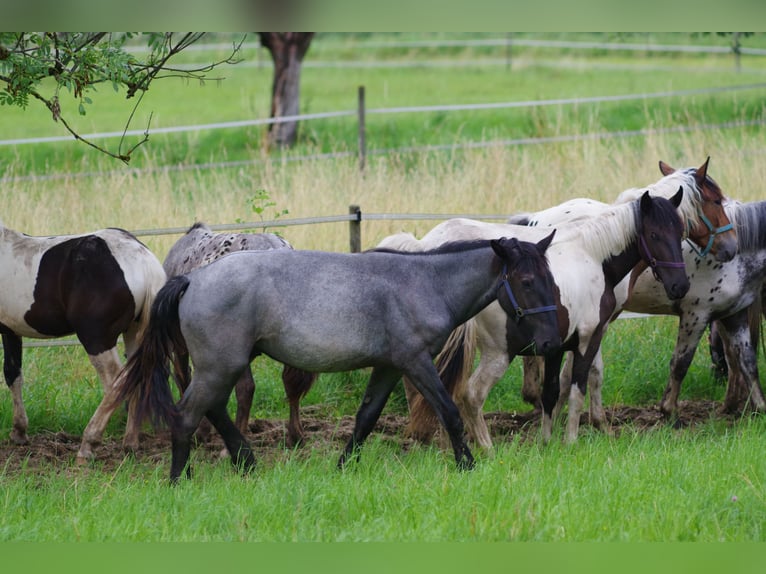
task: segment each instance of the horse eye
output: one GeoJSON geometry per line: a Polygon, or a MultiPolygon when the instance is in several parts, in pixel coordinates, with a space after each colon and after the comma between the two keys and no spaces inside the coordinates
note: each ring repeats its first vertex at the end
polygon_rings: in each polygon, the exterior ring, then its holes
{"type": "Polygon", "coordinates": [[[714,203],[719,206],[722,205],[722,201],[721,199],[717,199],[713,201],[715,202],[714,203]]]}
{"type": "Polygon", "coordinates": [[[651,232],[650,236],[652,240],[657,240],[658,238],[658,236],[656,232],[651,232]]]}

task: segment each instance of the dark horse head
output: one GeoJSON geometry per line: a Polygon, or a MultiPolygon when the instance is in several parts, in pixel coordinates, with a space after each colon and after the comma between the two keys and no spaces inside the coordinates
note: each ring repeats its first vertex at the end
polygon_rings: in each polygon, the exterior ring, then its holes
{"type": "Polygon", "coordinates": [[[545,255],[545,251],[551,243],[556,229],[537,244],[512,238],[502,238],[491,242],[495,252],[503,262],[504,268],[497,295],[498,302],[509,317],[507,332],[509,348],[527,354],[545,354],[557,350],[561,344],[557,315],[556,294],[558,292],[545,255]]]}
{"type": "Polygon", "coordinates": [[[668,201],[661,198],[652,198],[647,190],[642,196],[640,202],[639,251],[643,260],[651,269],[655,277],[662,282],[668,297],[672,300],[680,299],[686,294],[690,286],[686,273],[681,244],[684,228],[676,209],[680,204],[683,197],[683,189],[679,188],[678,192],[668,201]]]}

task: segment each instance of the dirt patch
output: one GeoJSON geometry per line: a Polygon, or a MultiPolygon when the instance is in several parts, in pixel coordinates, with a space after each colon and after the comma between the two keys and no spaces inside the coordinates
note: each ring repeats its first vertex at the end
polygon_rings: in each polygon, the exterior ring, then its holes
{"type": "MultiPolygon", "coordinates": [[[[9,439],[0,441],[0,465],[11,475],[21,472],[49,472],[51,468],[67,468],[74,464],[81,436],[58,432],[54,433],[41,433],[31,436],[29,444],[21,446],[12,444],[9,439]]],[[[500,443],[520,436],[522,440],[535,438],[540,427],[540,412],[529,411],[521,413],[493,412],[485,415],[493,440],[500,443]]],[[[325,445],[339,451],[351,435],[355,417],[347,416],[334,421],[308,415],[302,418],[309,445],[325,445]]],[[[627,426],[642,432],[666,423],[657,405],[646,407],[617,406],[606,409],[607,418],[616,436],[627,426]]],[[[285,420],[259,419],[250,422],[248,437],[259,459],[271,459],[284,448],[285,432],[285,420]]],[[[706,422],[713,417],[732,421],[734,417],[719,415],[720,403],[713,401],[682,401],[679,405],[679,419],[677,425],[684,427],[706,422]]],[[[170,438],[167,432],[143,434],[137,457],[144,462],[164,464],[170,452],[170,438]]],[[[107,438],[96,451],[96,463],[105,471],[115,470],[126,457],[119,438],[107,438]]],[[[407,421],[405,416],[386,414],[378,421],[375,431],[407,448],[412,441],[402,435],[407,421]]],[[[215,458],[219,456],[223,446],[221,439],[215,435],[198,447],[204,457],[215,458]]],[[[590,424],[587,413],[580,422],[585,425],[590,424]]]]}

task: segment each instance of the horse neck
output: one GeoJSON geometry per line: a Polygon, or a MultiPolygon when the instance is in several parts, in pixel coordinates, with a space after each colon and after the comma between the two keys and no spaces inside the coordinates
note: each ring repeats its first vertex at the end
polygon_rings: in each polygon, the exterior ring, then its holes
{"type": "Polygon", "coordinates": [[[450,310],[456,325],[460,324],[472,317],[492,302],[496,297],[499,274],[497,269],[500,264],[493,250],[487,244],[486,248],[471,249],[433,256],[432,264],[438,279],[439,288],[450,310]]]}
{"type": "Polygon", "coordinates": [[[594,259],[601,262],[605,273],[616,283],[626,276],[630,271],[641,259],[638,247],[638,219],[637,215],[638,201],[615,205],[602,214],[577,224],[581,239],[583,248],[591,254],[594,259]]]}
{"type": "Polygon", "coordinates": [[[734,224],[737,234],[738,248],[740,252],[751,252],[766,249],[766,201],[762,201],[743,203],[733,201],[725,205],[725,210],[730,219],[734,224]]]}

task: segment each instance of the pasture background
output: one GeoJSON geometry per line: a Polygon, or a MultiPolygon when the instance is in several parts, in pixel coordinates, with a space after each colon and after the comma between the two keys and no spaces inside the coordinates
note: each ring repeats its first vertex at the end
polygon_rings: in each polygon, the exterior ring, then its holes
{"type": "MultiPolygon", "coordinates": [[[[657,181],[659,158],[679,168],[699,164],[711,155],[710,172],[728,196],[747,201],[762,199],[764,139],[762,126],[700,127],[763,120],[763,89],[647,100],[495,110],[367,116],[367,148],[393,151],[369,156],[362,174],[353,154],[334,159],[294,159],[312,154],[353,152],[357,146],[354,117],[301,122],[299,144],[293,152],[267,154],[263,146],[265,127],[151,136],[127,167],[76,143],[3,146],[0,161],[0,216],[6,226],[37,235],[76,233],[113,225],[132,230],[258,220],[252,197],[262,188],[274,204],[262,213],[264,220],[287,208],[283,219],[347,213],[349,204],[359,204],[365,212],[506,214],[540,209],[581,195],[611,202],[621,190],[657,181]],[[581,136],[582,140],[524,145],[488,145],[501,139],[581,136]],[[588,134],[646,129],[644,136],[588,138],[588,134]],[[408,152],[406,147],[453,145],[447,150],[408,152]],[[207,163],[240,162],[232,167],[205,167],[207,163]],[[472,142],[487,146],[473,149],[460,146],[472,142]]],[[[195,480],[169,492],[164,481],[169,461],[127,461],[118,470],[52,465],[49,472],[0,473],[6,492],[1,508],[0,539],[72,540],[764,540],[763,421],[756,419],[730,425],[719,421],[681,432],[627,433],[614,440],[586,430],[577,446],[501,443],[494,459],[482,458],[476,473],[457,474],[450,456],[422,447],[402,456],[397,446],[372,436],[357,471],[338,474],[332,470],[338,451],[314,444],[308,453],[278,453],[246,480],[233,474],[228,464],[197,463],[195,480]],[[215,518],[207,511],[213,504],[225,510],[215,518]],[[47,494],[41,498],[25,496],[33,489],[47,494]]],[[[318,35],[308,53],[301,79],[301,110],[305,113],[355,109],[357,86],[366,86],[367,108],[540,100],[758,84],[766,81],[765,57],[743,56],[739,72],[731,55],[612,52],[513,47],[509,67],[505,47],[358,47],[362,43],[462,38],[466,35],[376,36],[318,35]]],[[[225,80],[202,85],[172,80],[157,81],[145,98],[130,128],[162,127],[267,117],[270,101],[271,65],[267,55],[248,47],[242,64],[224,69],[225,80]]],[[[98,381],[81,348],[32,348],[25,351],[25,394],[31,433],[80,433],[101,397],[98,381]]],[[[677,322],[672,318],[617,321],[605,340],[606,404],[654,405],[663,390],[677,322]]],[[[303,404],[326,417],[354,414],[364,388],[366,372],[322,376],[303,404]]],[[[83,133],[121,130],[132,105],[106,87],[76,124],[83,133]]],[[[255,362],[257,386],[252,418],[286,418],[278,365],[264,358],[255,362]]],[[[297,248],[347,251],[347,225],[333,223],[278,229],[297,248]]],[[[62,134],[44,111],[32,107],[27,111],[3,109],[2,139],[62,134]]],[[[707,351],[701,349],[685,381],[681,399],[720,399],[724,391],[709,374],[707,351]]],[[[724,44],[724,38],[682,35],[567,35],[566,39],[679,44],[724,44]]],[[[527,410],[518,393],[520,368],[517,362],[490,395],[486,410],[527,410]]],[[[371,247],[388,234],[402,230],[423,234],[434,221],[365,221],[362,247],[371,247]]],[[[142,237],[161,260],[178,235],[142,237]]],[[[0,426],[5,441],[11,425],[10,396],[0,401],[0,426]]],[[[406,412],[401,388],[387,405],[387,412],[406,412]]],[[[117,415],[108,428],[108,440],[119,440],[123,419],[117,415]]],[[[763,35],[744,40],[746,46],[766,46],[763,35]]],[[[192,58],[208,59],[216,54],[195,53],[192,58]]]]}

